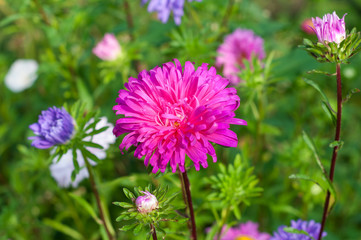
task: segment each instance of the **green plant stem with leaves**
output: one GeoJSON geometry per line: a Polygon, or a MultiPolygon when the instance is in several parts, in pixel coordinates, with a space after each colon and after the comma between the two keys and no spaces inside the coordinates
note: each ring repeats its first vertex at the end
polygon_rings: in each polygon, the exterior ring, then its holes
{"type": "Polygon", "coordinates": [[[189,211],[190,221],[191,225],[190,223],[191,239],[193,240],[197,240],[196,224],[195,219],[194,212],[191,195],[190,188],[190,183],[188,177],[186,169],[184,172],[180,174],[180,179],[182,183],[182,188],[184,188],[184,190],[182,190],[183,194],[185,194],[184,198],[186,199],[186,203],[189,211]]]}
{"type": "Polygon", "coordinates": [[[98,192],[91,166],[85,154],[83,154],[85,165],[86,163],[86,167],[89,174],[89,178],[91,185],[92,190],[95,197],[102,222],[103,225],[105,229],[109,240],[115,240],[115,238],[111,233],[108,226],[107,225],[107,221],[106,223],[104,211],[101,202],[99,192],[98,192]]]}
{"type": "Polygon", "coordinates": [[[229,205],[227,208],[222,210],[222,218],[219,225],[218,226],[217,236],[217,240],[220,240],[222,232],[222,229],[223,227],[227,222],[231,208],[229,205]]]}
{"type": "MultiPolygon", "coordinates": [[[[337,115],[336,122],[335,141],[338,142],[340,141],[341,122],[342,112],[342,93],[341,74],[340,63],[337,63],[336,66],[337,89],[337,115]]],[[[318,240],[322,240],[322,235],[326,221],[329,211],[329,206],[331,194],[330,191],[327,191],[326,197],[324,205],[323,214],[321,225],[320,234],[319,232],[318,240]]],[[[333,182],[333,180],[335,168],[337,156],[338,151],[340,147],[338,143],[333,149],[333,151],[329,176],[331,182],[333,182]]]]}

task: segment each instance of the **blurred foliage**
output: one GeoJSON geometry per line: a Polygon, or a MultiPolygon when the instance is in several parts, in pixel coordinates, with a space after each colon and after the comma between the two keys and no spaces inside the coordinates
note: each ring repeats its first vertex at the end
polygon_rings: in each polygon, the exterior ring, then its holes
{"type": "MultiPolygon", "coordinates": [[[[322,173],[314,160],[314,153],[303,139],[303,131],[307,132],[317,151],[320,161],[329,170],[332,149],[328,147],[334,136],[332,117],[325,110],[325,100],[318,90],[304,78],[311,79],[327,97],[330,107],[336,109],[336,81],[334,76],[327,76],[313,72],[305,74],[315,69],[333,74],[336,67],[331,63],[320,64],[299,47],[305,36],[315,42],[317,37],[304,34],[300,27],[304,19],[335,11],[340,15],[347,13],[346,20],[347,29],[361,29],[361,0],[276,0],[272,1],[252,0],[236,0],[228,13],[228,1],[210,0],[187,3],[181,26],[176,26],[171,18],[166,24],[162,24],[155,13],[148,13],[138,0],[128,0],[129,8],[125,9],[124,0],[0,0],[0,228],[0,239],[107,239],[104,229],[97,223],[96,215],[88,209],[96,209],[96,203],[88,180],[84,180],[78,188],[60,189],[49,173],[50,156],[48,152],[34,149],[27,138],[30,134],[29,125],[35,122],[41,111],[52,106],[62,106],[65,102],[71,105],[79,99],[87,103],[87,108],[98,112],[114,123],[116,117],[112,110],[117,94],[129,76],[136,77],[140,70],[152,68],[174,58],[193,61],[197,66],[205,62],[214,65],[217,49],[226,35],[238,28],[248,28],[264,38],[268,57],[273,56],[265,69],[269,69],[266,77],[261,70],[259,77],[264,77],[261,85],[238,87],[242,103],[236,116],[248,121],[249,127],[232,127],[239,137],[239,148],[234,149],[215,146],[219,161],[226,165],[232,164],[237,154],[246,156],[259,182],[258,186],[264,189],[260,197],[252,199],[251,205],[243,209],[241,221],[230,215],[229,221],[237,222],[251,220],[259,223],[261,231],[274,232],[277,227],[297,218],[321,220],[324,192],[315,182],[288,179],[292,174],[301,174],[322,179],[322,173]],[[21,58],[38,60],[40,66],[36,82],[32,87],[20,93],[13,93],[5,87],[4,78],[11,64],[21,58]],[[92,54],[92,49],[108,31],[115,34],[126,54],[125,62],[105,63],[92,54]],[[244,104],[254,102],[253,112],[244,104]],[[258,119],[254,112],[260,111],[261,105],[262,117],[258,119]],[[127,19],[130,15],[133,20],[131,25],[127,19]],[[84,205],[80,199],[86,200],[89,205],[84,205]]],[[[334,185],[338,200],[327,222],[328,240],[361,240],[361,171],[360,135],[361,129],[361,95],[356,93],[344,106],[341,137],[345,144],[340,151],[336,168],[334,185]]],[[[149,175],[141,160],[134,159],[133,152],[120,153],[118,148],[121,138],[107,150],[108,156],[94,168],[105,210],[111,220],[119,239],[145,239],[146,233],[134,234],[118,231],[124,224],[114,221],[120,213],[119,207],[110,204],[115,201],[127,201],[121,189],[152,184],[156,186],[169,186],[170,195],[181,189],[177,174],[168,173],[161,176],[149,175]]],[[[193,169],[189,172],[193,202],[200,239],[205,239],[206,229],[214,224],[216,220],[206,197],[214,192],[206,183],[207,177],[219,175],[218,162],[198,172],[193,169]]],[[[360,88],[361,76],[361,54],[350,59],[350,64],[342,66],[344,97],[351,89],[360,88]]],[[[167,239],[187,239],[187,225],[167,222],[167,239]]],[[[177,207],[184,206],[183,200],[176,198],[173,203],[177,207]]]]}

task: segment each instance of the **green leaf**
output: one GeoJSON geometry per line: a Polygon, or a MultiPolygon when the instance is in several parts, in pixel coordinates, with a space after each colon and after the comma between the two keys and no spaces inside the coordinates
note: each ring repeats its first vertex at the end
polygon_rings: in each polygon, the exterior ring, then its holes
{"type": "Polygon", "coordinates": [[[125,225],[118,230],[122,231],[128,231],[134,228],[139,224],[137,223],[136,223],[129,225],[125,225]]]}
{"type": "Polygon", "coordinates": [[[314,81],[310,80],[311,79],[304,78],[303,80],[308,84],[310,85],[318,91],[321,95],[324,100],[328,103],[329,103],[329,101],[327,97],[320,88],[314,81]]]}
{"type": "Polygon", "coordinates": [[[99,163],[100,161],[98,157],[83,147],[82,146],[81,151],[84,157],[94,161],[94,162],[99,163]]]}
{"type": "Polygon", "coordinates": [[[289,179],[296,179],[310,181],[316,184],[322,188],[318,182],[307,175],[303,174],[293,174],[289,176],[289,179]]]}
{"type": "Polygon", "coordinates": [[[45,218],[43,221],[44,224],[66,235],[71,237],[71,238],[79,240],[83,240],[84,239],[82,235],[80,233],[73,229],[61,223],[51,219],[45,218]]]}
{"type": "Polygon", "coordinates": [[[353,94],[361,92],[359,91],[361,90],[357,88],[353,88],[355,89],[350,90],[346,96],[342,101],[342,103],[345,103],[349,101],[353,94]]]}
{"type": "Polygon", "coordinates": [[[317,70],[314,69],[309,71],[306,73],[311,74],[320,74],[330,76],[334,76],[337,74],[333,73],[332,74],[330,73],[318,70],[317,70]]]}
{"type": "Polygon", "coordinates": [[[102,222],[97,216],[97,215],[92,207],[89,203],[79,196],[73,193],[69,193],[69,196],[78,204],[99,224],[102,224],[102,222]]]}
{"type": "Polygon", "coordinates": [[[135,199],[135,195],[130,191],[126,188],[123,188],[123,191],[125,195],[128,199],[135,199]]]}
{"type": "Polygon", "coordinates": [[[306,38],[303,39],[303,44],[307,47],[308,46],[313,47],[314,45],[312,41],[306,38]]]}
{"type": "Polygon", "coordinates": [[[285,230],[283,231],[290,233],[297,234],[301,234],[305,235],[309,237],[313,240],[316,240],[311,236],[306,232],[307,231],[295,229],[291,227],[286,227],[282,229],[285,230]]]}
{"type": "Polygon", "coordinates": [[[311,150],[313,152],[315,159],[323,174],[327,177],[327,173],[320,159],[316,150],[316,148],[313,142],[304,130],[303,133],[303,138],[305,142],[311,150]]]}
{"type": "Polygon", "coordinates": [[[134,205],[126,202],[113,202],[114,205],[119,206],[125,208],[130,208],[134,207],[134,205]]]}
{"type": "Polygon", "coordinates": [[[76,150],[78,149],[74,148],[73,147],[72,152],[73,160],[72,158],[74,166],[74,167],[76,174],[78,174],[80,170],[79,164],[77,160],[77,154],[76,150]]]}
{"type": "Polygon", "coordinates": [[[108,129],[109,127],[110,126],[105,126],[105,127],[92,131],[91,132],[86,134],[88,136],[93,136],[98,134],[108,129]]]}
{"type": "Polygon", "coordinates": [[[342,147],[344,143],[344,142],[340,140],[341,141],[334,141],[329,144],[330,149],[331,148],[338,147],[338,149],[342,148],[342,147]]]}
{"type": "Polygon", "coordinates": [[[83,145],[85,146],[101,149],[103,149],[103,146],[100,145],[95,143],[86,141],[82,141],[83,145]]]}
{"type": "Polygon", "coordinates": [[[133,231],[134,234],[136,235],[141,231],[142,227],[142,226],[140,223],[133,231]]]}

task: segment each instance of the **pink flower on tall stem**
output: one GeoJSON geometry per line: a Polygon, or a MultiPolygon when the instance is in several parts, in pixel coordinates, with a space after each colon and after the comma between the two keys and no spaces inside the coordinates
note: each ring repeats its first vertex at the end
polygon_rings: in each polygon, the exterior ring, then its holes
{"type": "Polygon", "coordinates": [[[226,227],[223,227],[221,240],[269,240],[271,236],[272,235],[270,235],[266,233],[262,233],[258,231],[258,224],[250,221],[247,222],[236,227],[231,228],[227,230],[226,227]]]}
{"type": "Polygon", "coordinates": [[[316,34],[318,38],[319,42],[334,42],[338,44],[344,40],[346,38],[345,21],[344,19],[347,14],[344,14],[343,18],[341,20],[337,15],[335,11],[331,14],[328,14],[324,15],[322,19],[318,17],[314,18],[312,18],[312,20],[314,27],[313,29],[316,34]]]}
{"type": "Polygon", "coordinates": [[[103,60],[110,61],[112,61],[118,58],[121,52],[121,46],[120,46],[118,41],[114,35],[112,34],[107,33],[104,37],[96,46],[92,51],[96,56],[103,60]]]}
{"type": "Polygon", "coordinates": [[[183,173],[185,170],[185,158],[187,154],[198,171],[201,164],[205,169],[208,165],[207,158],[208,153],[216,163],[217,157],[212,142],[229,147],[236,147],[238,143],[237,136],[230,128],[230,124],[247,125],[246,121],[235,118],[235,111],[239,106],[240,100],[234,88],[226,88],[230,81],[217,74],[214,67],[208,68],[208,64],[202,64],[196,71],[193,63],[186,61],[184,69],[178,60],[174,59],[175,64],[171,62],[166,63],[149,71],[144,70],[135,78],[130,77],[129,82],[124,84],[127,90],[120,90],[117,104],[113,108],[117,113],[126,117],[117,120],[113,133],[117,136],[127,133],[119,147],[121,149],[128,149],[132,146],[136,146],[135,157],[140,158],[145,157],[144,164],[153,166],[153,174],[160,169],[163,173],[169,163],[173,172],[179,168],[183,173]]]}
{"type": "Polygon", "coordinates": [[[264,59],[265,55],[263,43],[263,39],[252,32],[254,31],[243,29],[236,29],[233,33],[226,36],[224,41],[222,45],[221,44],[217,51],[219,56],[216,59],[216,66],[219,67],[223,66],[223,73],[230,81],[234,85],[238,84],[241,80],[238,75],[244,67],[244,61],[248,61],[252,59],[252,55],[256,56],[260,60],[264,59]]]}

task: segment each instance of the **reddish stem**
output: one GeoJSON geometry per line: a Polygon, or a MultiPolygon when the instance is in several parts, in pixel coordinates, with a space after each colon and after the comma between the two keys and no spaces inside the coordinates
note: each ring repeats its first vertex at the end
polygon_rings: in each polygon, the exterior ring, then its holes
{"type": "MultiPolygon", "coordinates": [[[[341,80],[340,65],[338,62],[336,66],[337,86],[337,113],[336,126],[335,141],[340,141],[341,120],[342,112],[342,89],[341,80]]],[[[329,212],[328,212],[331,194],[330,191],[327,191],[326,197],[324,205],[323,214],[321,225],[320,234],[319,232],[318,240],[322,240],[322,235],[325,225],[327,217],[329,212]]],[[[333,182],[334,173],[338,150],[339,150],[339,146],[338,145],[333,148],[333,151],[329,177],[331,182],[333,182]]]]}
{"type": "Polygon", "coordinates": [[[193,240],[197,240],[196,224],[195,219],[193,207],[191,196],[190,187],[190,183],[187,175],[187,171],[185,170],[182,174],[182,179],[184,184],[184,188],[186,195],[186,196],[189,212],[191,224],[191,239],[193,240]]]}

